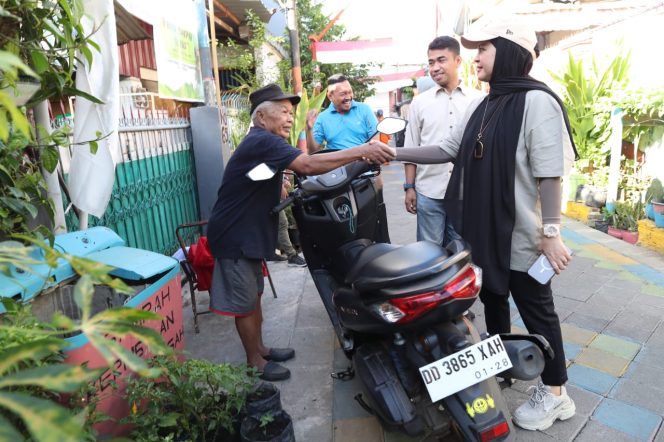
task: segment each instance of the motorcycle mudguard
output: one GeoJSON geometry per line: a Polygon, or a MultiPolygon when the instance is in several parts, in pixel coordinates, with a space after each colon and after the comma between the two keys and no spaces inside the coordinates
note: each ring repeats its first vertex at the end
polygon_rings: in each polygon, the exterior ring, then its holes
{"type": "Polygon", "coordinates": [[[465,440],[481,440],[481,432],[500,424],[507,424],[509,431],[496,440],[505,440],[513,430],[511,415],[495,378],[490,378],[482,382],[469,387],[443,399],[444,406],[448,413],[456,423],[465,440]]]}
{"type": "Polygon", "coordinates": [[[366,344],[359,347],[353,356],[353,365],[356,374],[361,381],[364,391],[368,397],[368,404],[374,414],[389,428],[402,430],[413,437],[424,432],[424,424],[418,416],[415,408],[402,386],[386,351],[378,345],[366,344]]]}
{"type": "MultiPolygon", "coordinates": [[[[505,440],[513,430],[510,412],[494,376],[479,383],[462,390],[441,400],[448,414],[455,422],[464,439],[469,441],[482,440],[481,433],[498,425],[506,426],[508,431],[499,438],[505,440]]],[[[442,323],[432,329],[430,333],[421,335],[419,339],[412,341],[408,349],[408,357],[414,366],[420,367],[453,353],[461,350],[465,347],[481,340],[478,332],[468,320],[462,317],[462,322],[448,323],[442,323]],[[428,354],[422,353],[417,344],[422,338],[426,338],[431,349],[428,354]]]]}

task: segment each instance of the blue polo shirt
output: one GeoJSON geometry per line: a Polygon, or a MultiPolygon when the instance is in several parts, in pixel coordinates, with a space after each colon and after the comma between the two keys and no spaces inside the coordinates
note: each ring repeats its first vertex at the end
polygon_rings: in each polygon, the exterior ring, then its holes
{"type": "Polygon", "coordinates": [[[369,106],[363,103],[357,103],[353,99],[350,110],[346,113],[339,113],[332,104],[323,112],[318,117],[313,128],[313,136],[316,142],[320,145],[323,141],[327,141],[327,148],[336,149],[344,149],[366,143],[376,132],[377,120],[373,112],[369,106]]]}

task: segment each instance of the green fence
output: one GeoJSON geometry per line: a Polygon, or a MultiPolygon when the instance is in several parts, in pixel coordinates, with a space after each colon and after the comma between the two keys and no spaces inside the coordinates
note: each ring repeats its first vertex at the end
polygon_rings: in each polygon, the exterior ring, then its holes
{"type": "MultiPolygon", "coordinates": [[[[175,235],[177,225],[198,220],[198,211],[195,173],[190,129],[188,121],[183,119],[152,120],[143,119],[139,120],[123,120],[119,130],[120,145],[122,152],[122,162],[116,166],[115,181],[111,198],[103,218],[90,217],[89,226],[105,226],[114,230],[131,246],[170,255],[179,247],[175,235]]],[[[67,226],[70,231],[78,229],[78,218],[70,211],[67,215],[67,226]]]]}

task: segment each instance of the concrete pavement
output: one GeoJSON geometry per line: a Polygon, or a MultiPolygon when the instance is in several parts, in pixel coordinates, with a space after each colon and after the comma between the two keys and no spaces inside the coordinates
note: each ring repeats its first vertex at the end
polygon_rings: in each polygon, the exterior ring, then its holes
{"type": "MultiPolygon", "coordinates": [[[[559,422],[545,432],[515,431],[513,441],[647,441],[664,442],[662,419],[664,409],[664,256],[610,237],[575,221],[564,220],[563,239],[574,250],[575,258],[567,271],[554,278],[553,285],[557,309],[563,326],[566,356],[569,361],[569,391],[577,406],[577,415],[566,422],[559,422]]],[[[277,384],[281,390],[283,407],[293,416],[297,441],[391,442],[412,440],[396,433],[384,432],[374,417],[367,414],[352,398],[360,391],[356,380],[348,382],[332,380],[329,373],[348,367],[348,362],[339,349],[327,316],[307,269],[288,267],[286,263],[269,263],[279,298],[273,298],[267,284],[263,302],[265,320],[264,337],[267,345],[295,347],[297,356],[286,364],[292,371],[292,379],[277,384]]],[[[199,316],[201,334],[194,334],[189,300],[185,304],[185,343],[191,356],[221,362],[244,362],[244,354],[231,318],[212,315],[199,316]]],[[[395,163],[383,169],[391,242],[405,244],[415,240],[415,218],[403,209],[403,167],[395,163]]],[[[520,382],[502,392],[512,410],[527,398],[528,383],[520,382]]],[[[478,301],[472,308],[476,314],[475,325],[483,330],[482,306],[478,301]]],[[[524,326],[514,308],[513,327],[520,331],[524,326]]],[[[199,311],[207,307],[207,294],[198,295],[199,311]]]]}

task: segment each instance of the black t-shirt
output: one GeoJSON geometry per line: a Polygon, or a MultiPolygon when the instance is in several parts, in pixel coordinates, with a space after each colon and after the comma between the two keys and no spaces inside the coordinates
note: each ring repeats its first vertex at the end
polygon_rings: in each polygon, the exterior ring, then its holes
{"type": "Polygon", "coordinates": [[[291,146],[282,138],[264,129],[254,127],[236,149],[226,166],[221,186],[218,192],[218,197],[210,217],[208,227],[208,241],[212,254],[217,258],[263,258],[273,255],[276,246],[278,226],[278,216],[270,214],[270,210],[280,202],[282,182],[282,171],[290,165],[302,151],[291,146]],[[270,179],[262,181],[252,181],[245,174],[262,162],[278,172],[270,179]]]}

